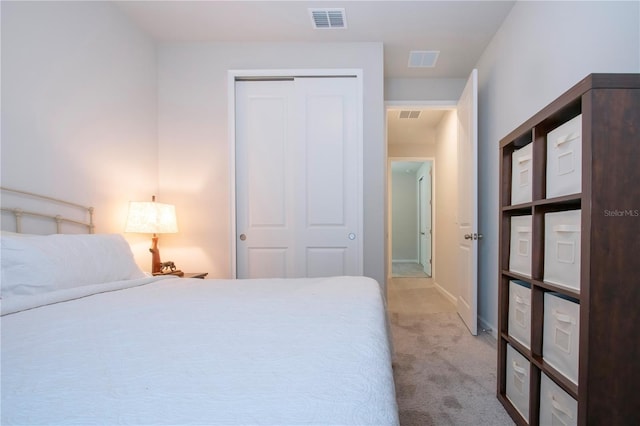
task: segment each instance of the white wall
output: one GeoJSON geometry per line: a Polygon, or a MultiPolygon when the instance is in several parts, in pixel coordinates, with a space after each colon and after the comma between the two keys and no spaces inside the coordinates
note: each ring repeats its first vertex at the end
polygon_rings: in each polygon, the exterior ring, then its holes
{"type": "Polygon", "coordinates": [[[640,2],[598,2],[540,2],[518,1],[478,62],[479,78],[479,230],[485,235],[479,246],[479,314],[482,326],[491,328],[495,334],[497,323],[498,244],[498,154],[499,140],[531,116],[587,75],[594,72],[640,72],[640,2]]]}
{"type": "Polygon", "coordinates": [[[392,198],[391,202],[392,206],[392,261],[407,261],[418,262],[418,247],[417,243],[418,227],[418,204],[417,177],[415,172],[407,173],[404,171],[399,170],[392,172],[392,187],[391,194],[392,198]]]}
{"type": "Polygon", "coordinates": [[[384,200],[386,181],[386,148],[384,142],[383,70],[382,45],[378,43],[305,44],[301,43],[177,43],[160,45],[158,53],[160,186],[163,199],[176,203],[179,216],[180,234],[164,237],[170,247],[163,252],[184,270],[207,270],[211,277],[229,277],[231,273],[231,220],[230,147],[228,138],[227,83],[229,70],[254,69],[353,68],[363,69],[364,100],[364,273],[381,283],[385,283],[384,200]]]}
{"type": "Polygon", "coordinates": [[[388,156],[391,157],[399,157],[397,158],[406,157],[408,158],[413,157],[419,158],[420,157],[435,157],[436,153],[436,144],[434,143],[429,144],[427,143],[420,144],[410,143],[406,144],[388,144],[388,156]]]}
{"type": "Polygon", "coordinates": [[[456,222],[458,201],[457,180],[458,163],[457,152],[457,119],[456,110],[447,112],[440,122],[437,131],[435,178],[435,208],[436,212],[434,256],[435,264],[433,279],[435,284],[455,299],[459,294],[457,275],[458,268],[457,263],[458,256],[457,251],[458,231],[456,222]]]}
{"type": "Polygon", "coordinates": [[[442,78],[385,78],[384,82],[385,86],[384,91],[384,101],[449,101],[459,99],[466,83],[466,78],[459,79],[455,78],[448,79],[442,78]]]}
{"type": "MultiPolygon", "coordinates": [[[[3,2],[1,19],[2,43],[1,181],[3,186],[30,191],[95,206],[97,232],[123,232],[129,200],[149,197],[157,191],[156,62],[154,43],[130,23],[112,4],[101,2],[3,2]]],[[[147,250],[148,239],[144,236],[145,246],[139,257],[142,267],[151,261],[147,250]]],[[[131,241],[140,241],[141,236],[130,236],[131,241]]]]}

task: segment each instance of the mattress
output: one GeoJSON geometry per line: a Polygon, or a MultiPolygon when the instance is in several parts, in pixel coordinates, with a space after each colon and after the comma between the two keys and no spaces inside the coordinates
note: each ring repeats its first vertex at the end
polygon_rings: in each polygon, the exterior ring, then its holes
{"type": "Polygon", "coordinates": [[[2,424],[88,425],[93,424],[178,425],[398,425],[398,420],[384,305],[379,283],[367,277],[237,280],[201,280],[162,277],[96,285],[90,294],[79,294],[67,301],[51,300],[1,317],[2,424]]]}

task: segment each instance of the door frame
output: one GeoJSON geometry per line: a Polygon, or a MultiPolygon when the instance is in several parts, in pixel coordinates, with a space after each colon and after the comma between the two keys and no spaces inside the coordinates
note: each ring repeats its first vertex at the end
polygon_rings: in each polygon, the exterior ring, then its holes
{"type": "Polygon", "coordinates": [[[431,231],[432,229],[431,242],[432,247],[431,254],[431,279],[435,276],[435,248],[436,231],[435,227],[436,207],[435,186],[436,175],[435,171],[436,167],[436,157],[387,157],[387,178],[386,205],[386,225],[388,230],[386,234],[387,256],[386,260],[387,264],[388,278],[392,277],[392,262],[393,258],[392,251],[392,233],[393,229],[392,224],[392,170],[391,166],[393,162],[431,162],[431,168],[432,172],[431,185],[432,189],[431,194],[431,231]]]}
{"type": "Polygon", "coordinates": [[[363,112],[364,106],[363,69],[355,68],[347,68],[343,69],[270,69],[240,70],[227,70],[227,101],[229,161],[230,203],[230,267],[230,275],[233,279],[237,279],[237,245],[236,236],[237,232],[236,215],[236,141],[235,128],[236,116],[235,83],[237,79],[250,79],[263,80],[302,77],[355,77],[357,81],[357,141],[358,157],[360,161],[356,164],[358,180],[357,184],[358,190],[358,242],[360,275],[364,270],[364,218],[363,159],[364,135],[363,112]]]}
{"type": "MultiPolygon", "coordinates": [[[[428,267],[422,262],[424,257],[423,248],[422,228],[424,213],[426,211],[430,211],[429,216],[430,219],[429,224],[429,256],[428,277],[433,278],[433,249],[434,245],[433,238],[433,215],[434,211],[433,204],[434,199],[433,194],[433,190],[435,186],[433,182],[434,175],[433,171],[434,163],[430,162],[428,183],[429,181],[429,192],[430,196],[427,205],[427,200],[423,197],[425,184],[424,183],[426,175],[422,176],[417,176],[418,196],[418,228],[420,233],[418,239],[418,256],[419,262],[423,267],[423,271],[427,274],[426,268],[428,267]],[[425,208],[428,204],[429,208],[425,208]]],[[[422,165],[425,166],[427,162],[422,165]]]]}

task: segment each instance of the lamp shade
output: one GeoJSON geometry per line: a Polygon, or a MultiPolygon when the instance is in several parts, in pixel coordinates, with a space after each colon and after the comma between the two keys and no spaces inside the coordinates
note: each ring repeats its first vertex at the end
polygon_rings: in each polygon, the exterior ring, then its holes
{"type": "Polygon", "coordinates": [[[162,234],[163,233],[177,233],[178,231],[176,214],[174,205],[152,202],[136,202],[132,201],[129,205],[129,209],[125,232],[162,234]]]}

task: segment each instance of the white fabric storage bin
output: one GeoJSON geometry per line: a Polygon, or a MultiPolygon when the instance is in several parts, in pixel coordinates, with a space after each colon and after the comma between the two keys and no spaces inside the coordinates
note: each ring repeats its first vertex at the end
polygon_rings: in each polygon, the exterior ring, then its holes
{"type": "Polygon", "coordinates": [[[530,349],[531,323],[531,290],[529,285],[521,281],[510,281],[509,286],[509,299],[508,322],[508,334],[524,346],[530,349]]]}
{"type": "Polygon", "coordinates": [[[506,365],[506,396],[516,409],[528,423],[529,415],[529,394],[530,372],[530,364],[528,360],[516,350],[511,345],[507,344],[506,365]]]}
{"type": "Polygon", "coordinates": [[[523,275],[529,277],[531,276],[531,255],[532,233],[532,215],[525,216],[513,216],[511,219],[510,242],[510,247],[509,270],[523,275]]]}
{"type": "Polygon", "coordinates": [[[511,204],[513,205],[532,201],[532,176],[533,152],[532,150],[533,144],[529,142],[529,144],[520,149],[513,152],[512,157],[512,175],[511,198],[511,204]]]}
{"type": "Polygon", "coordinates": [[[577,116],[547,134],[547,157],[546,180],[546,198],[550,198],[577,193],[581,192],[582,146],[582,115],[577,116]]]}
{"type": "Polygon", "coordinates": [[[580,305],[556,293],[546,292],[544,296],[543,346],[542,350],[543,360],[574,383],[578,385],[579,332],[579,315],[580,305]]]}
{"type": "Polygon", "coordinates": [[[541,378],[540,393],[539,425],[548,425],[577,426],[577,401],[573,398],[549,378],[546,374],[542,373],[541,378]]]}
{"type": "Polygon", "coordinates": [[[545,214],[545,228],[544,281],[580,291],[581,218],[581,210],[572,210],[545,214]]]}

